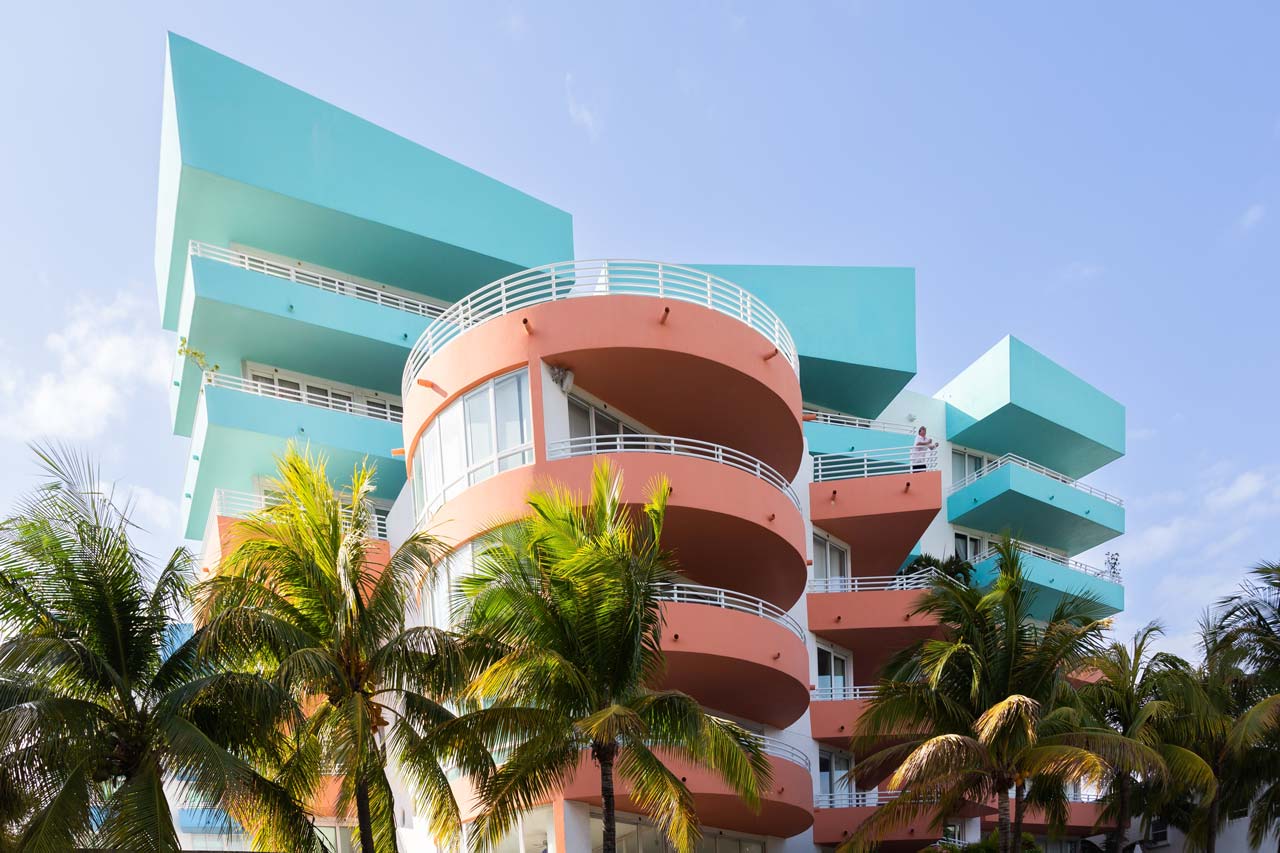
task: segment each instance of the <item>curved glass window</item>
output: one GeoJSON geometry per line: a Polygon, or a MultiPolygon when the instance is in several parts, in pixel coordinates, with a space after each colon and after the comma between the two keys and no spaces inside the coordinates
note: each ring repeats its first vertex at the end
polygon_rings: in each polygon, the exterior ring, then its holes
{"type": "Polygon", "coordinates": [[[423,521],[444,503],[467,488],[498,472],[533,463],[532,432],[527,371],[522,369],[486,382],[461,397],[442,410],[421,437],[415,451],[413,467],[413,494],[419,521],[423,521]]]}

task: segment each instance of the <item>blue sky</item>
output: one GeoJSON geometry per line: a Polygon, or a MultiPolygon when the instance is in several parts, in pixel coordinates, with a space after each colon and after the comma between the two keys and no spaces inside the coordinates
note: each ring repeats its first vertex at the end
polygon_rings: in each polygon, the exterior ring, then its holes
{"type": "Polygon", "coordinates": [[[47,434],[88,447],[134,499],[156,550],[177,542],[177,507],[186,443],[169,435],[165,383],[174,342],[159,333],[152,266],[164,31],[177,31],[574,213],[578,254],[733,262],[910,265],[918,271],[919,374],[910,387],[929,394],[1010,331],[1127,404],[1130,454],[1089,481],[1127,498],[1129,532],[1117,542],[1130,600],[1120,631],[1159,617],[1169,626],[1169,645],[1184,652],[1201,607],[1232,588],[1250,563],[1280,557],[1280,473],[1276,331],[1280,219],[1280,6],[1243,2],[1202,6],[1159,3],[708,3],[242,3],[22,4],[7,11],[0,46],[0,252],[7,270],[0,326],[0,508],[34,482],[26,441],[47,434]]]}

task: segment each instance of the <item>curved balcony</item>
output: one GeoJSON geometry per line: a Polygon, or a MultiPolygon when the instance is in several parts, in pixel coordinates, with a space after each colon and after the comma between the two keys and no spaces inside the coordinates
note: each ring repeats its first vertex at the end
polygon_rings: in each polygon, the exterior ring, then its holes
{"type": "Polygon", "coordinates": [[[808,658],[803,627],[785,612],[760,598],[717,588],[688,584],[669,584],[663,589],[665,624],[662,641],[667,670],[660,686],[689,693],[704,706],[782,729],[797,721],[808,706],[808,658]]]}
{"type": "MultiPolygon", "coordinates": [[[[543,362],[572,374],[572,384],[659,431],[732,446],[767,462],[790,479],[800,467],[803,445],[798,359],[790,334],[774,312],[742,288],[713,275],[679,266],[643,261],[572,261],[531,269],[491,283],[455,303],[429,325],[412,350],[402,377],[408,424],[426,425],[440,407],[480,380],[528,363],[543,362]]],[[[416,437],[406,436],[411,451],[416,437]]]]}
{"type": "Polygon", "coordinates": [[[813,481],[810,486],[810,513],[813,524],[848,542],[858,543],[852,568],[858,574],[880,574],[898,570],[942,507],[941,475],[937,468],[937,453],[900,446],[849,453],[818,454],[813,457],[813,481]]]}
{"type": "MultiPolygon", "coordinates": [[[[700,823],[732,831],[783,838],[793,837],[813,825],[813,793],[810,759],[801,750],[774,738],[762,737],[764,750],[769,757],[773,773],[772,788],[764,794],[759,812],[754,812],[712,772],[694,765],[674,753],[659,751],[665,763],[691,791],[700,823]]],[[[576,775],[563,791],[563,798],[599,806],[601,802],[599,770],[588,753],[584,753],[576,775]]],[[[629,785],[615,776],[618,811],[645,813],[631,798],[629,785]]]]}
{"type": "MultiPolygon", "coordinates": [[[[836,845],[846,841],[861,824],[873,815],[876,809],[898,798],[898,791],[843,791],[815,795],[815,805],[813,839],[816,844],[836,845]]],[[[890,828],[881,835],[876,845],[878,850],[902,853],[917,851],[936,841],[942,831],[935,821],[935,815],[927,811],[902,825],[890,828]]],[[[984,813],[988,810],[968,803],[956,817],[966,817],[984,813]]]]}
{"type": "Polygon", "coordinates": [[[552,481],[567,485],[576,495],[586,496],[596,459],[610,457],[623,476],[623,502],[639,507],[644,504],[646,487],[655,477],[665,476],[671,486],[662,543],[673,552],[680,571],[692,581],[757,597],[786,610],[802,595],[806,578],[806,535],[798,498],[784,478],[768,465],[730,448],[669,436],[615,434],[550,442],[547,459],[495,474],[442,503],[426,522],[428,528],[447,541],[461,543],[529,511],[525,498],[531,490],[552,481]]]}

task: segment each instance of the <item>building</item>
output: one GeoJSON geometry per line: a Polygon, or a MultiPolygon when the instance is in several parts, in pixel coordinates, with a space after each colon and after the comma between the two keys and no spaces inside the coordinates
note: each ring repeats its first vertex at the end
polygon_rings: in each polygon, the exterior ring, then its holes
{"type": "MultiPolygon", "coordinates": [[[[776,781],[759,814],[747,809],[706,774],[682,767],[707,828],[706,851],[814,851],[838,843],[894,792],[847,789],[848,735],[888,654],[938,627],[908,616],[928,577],[901,573],[915,554],[959,554],[976,564],[979,584],[993,572],[992,539],[1007,529],[1024,541],[1028,571],[1046,608],[1056,596],[1088,592],[1119,612],[1125,595],[1117,572],[1081,565],[1073,557],[1124,532],[1123,502],[1078,480],[1124,453],[1122,405],[1016,338],[1006,337],[932,396],[903,390],[916,372],[914,271],[900,268],[754,266],[575,260],[571,215],[176,35],[167,48],[156,257],[162,323],[182,337],[171,386],[174,430],[192,438],[182,497],[187,536],[205,541],[204,566],[215,567],[227,526],[263,502],[262,481],[290,439],[307,440],[340,470],[365,457],[377,463],[384,536],[391,545],[421,524],[464,545],[499,515],[519,512],[534,480],[550,476],[582,489],[596,457],[613,457],[634,496],[655,472],[673,482],[666,535],[688,579],[667,604],[668,683],[764,735],[776,781]],[[920,426],[941,443],[933,454],[908,449],[920,426]]],[[[508,851],[592,850],[598,792],[585,772],[553,801],[527,815],[508,851]]],[[[205,850],[242,846],[214,809],[183,803],[183,838],[205,850]]],[[[659,850],[651,825],[629,808],[623,791],[623,850],[659,850]]],[[[434,850],[408,796],[398,806],[404,850],[434,850]]],[[[887,839],[885,850],[917,850],[940,835],[923,821],[887,839]]],[[[991,821],[990,809],[949,819],[944,833],[970,841],[991,821]]],[[[1098,807],[1078,791],[1071,831],[1087,834],[1098,807]]],[[[347,821],[320,806],[320,820],[341,840],[347,821]]]]}

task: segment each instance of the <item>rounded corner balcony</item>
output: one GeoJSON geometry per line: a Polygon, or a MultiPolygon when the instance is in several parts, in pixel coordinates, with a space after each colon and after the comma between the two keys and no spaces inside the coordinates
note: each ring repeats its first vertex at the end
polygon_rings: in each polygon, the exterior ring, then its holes
{"type": "Polygon", "coordinates": [[[703,705],[783,730],[800,718],[808,706],[808,658],[804,628],[786,612],[758,598],[713,587],[679,583],[666,585],[661,593],[665,622],[661,643],[667,667],[660,686],[689,693],[703,705]]]}
{"type": "MultiPolygon", "coordinates": [[[[801,750],[776,738],[760,737],[773,773],[772,786],[761,795],[760,810],[754,811],[713,772],[697,766],[678,754],[665,750],[656,750],[663,762],[691,791],[700,823],[731,831],[789,839],[813,826],[814,800],[810,758],[801,750]]],[[[563,791],[564,799],[599,806],[601,802],[599,770],[588,753],[584,752],[577,773],[563,791]]],[[[630,785],[617,778],[617,810],[643,813],[644,809],[632,799],[630,785]]]]}
{"type": "Polygon", "coordinates": [[[792,338],[777,314],[741,287],[716,276],[687,267],[647,261],[567,261],[527,270],[488,284],[449,307],[427,327],[411,351],[402,378],[408,423],[426,424],[436,410],[477,381],[521,365],[543,363],[571,377],[572,385],[627,413],[655,431],[732,446],[762,460],[791,478],[798,470],[803,452],[798,356],[792,338]]]}
{"type": "Polygon", "coordinates": [[[646,502],[647,485],[664,476],[670,486],[662,544],[672,552],[681,573],[694,582],[754,596],[784,610],[791,608],[803,593],[807,579],[805,527],[799,499],[785,477],[764,462],[724,446],[678,437],[643,434],[613,434],[554,440],[547,444],[546,458],[494,473],[468,487],[466,479],[456,491],[446,486],[436,498],[429,496],[418,524],[453,543],[466,542],[528,512],[527,493],[550,482],[563,484],[580,497],[587,495],[594,465],[601,458],[609,458],[623,477],[623,503],[638,508],[646,502]]]}

